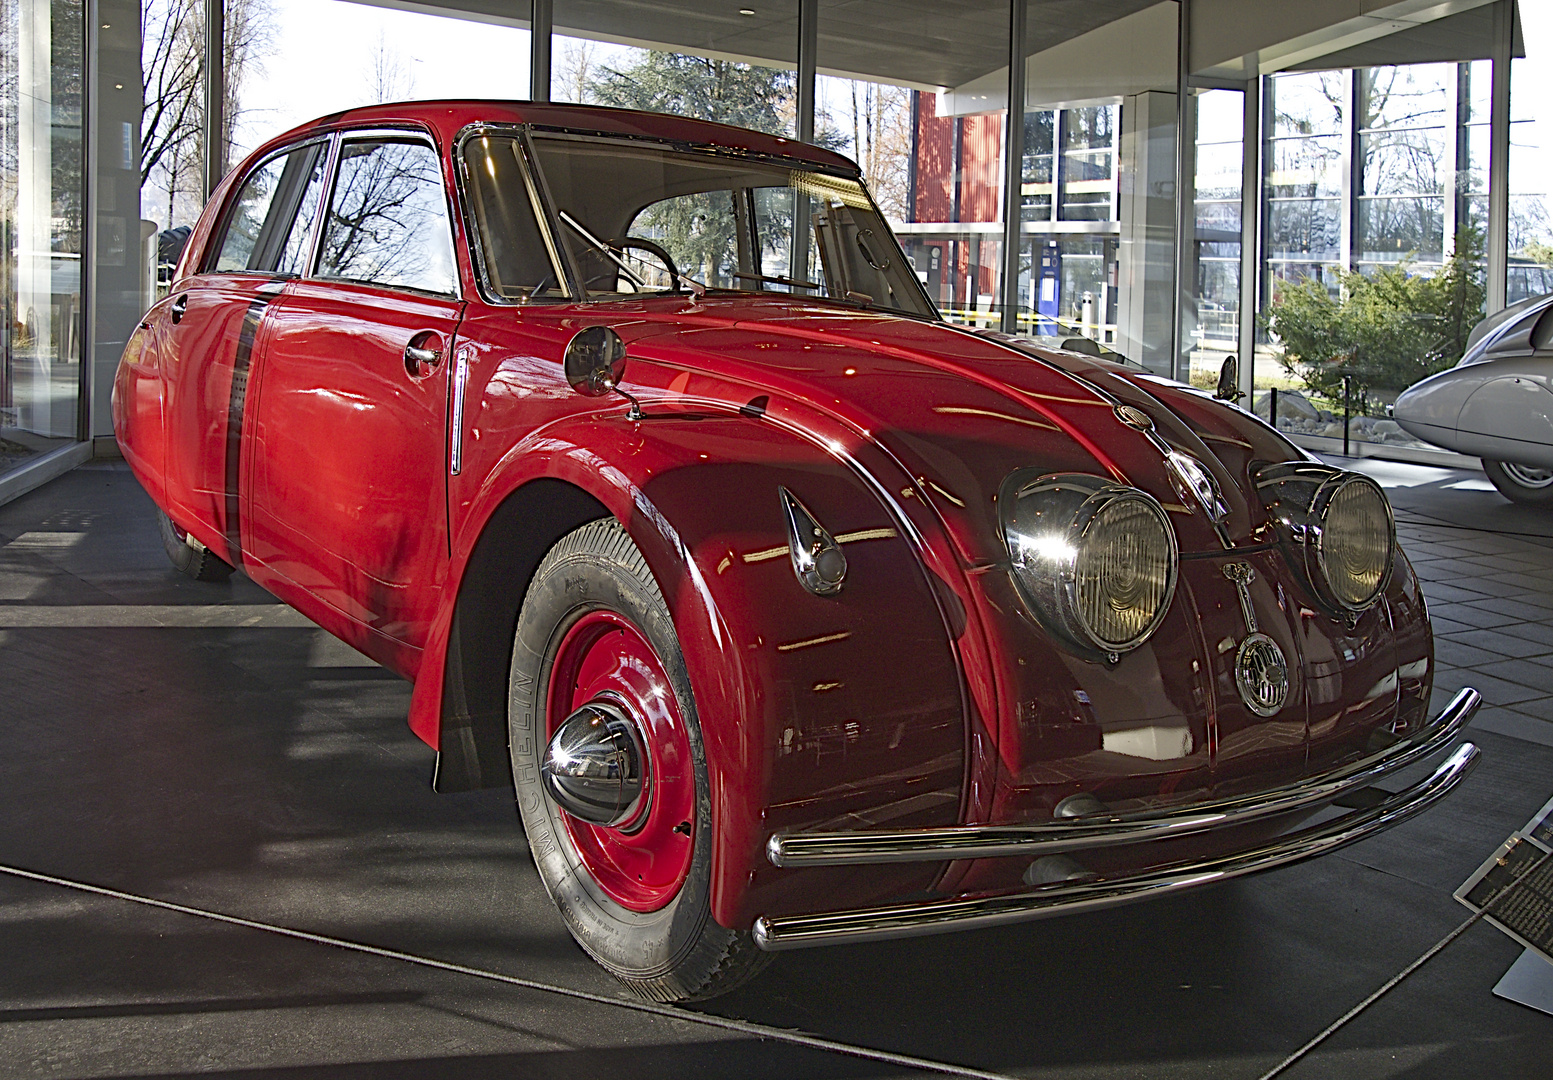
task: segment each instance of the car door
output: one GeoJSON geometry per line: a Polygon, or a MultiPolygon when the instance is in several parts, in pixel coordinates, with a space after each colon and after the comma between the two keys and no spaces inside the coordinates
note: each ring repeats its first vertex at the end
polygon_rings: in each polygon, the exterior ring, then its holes
{"type": "Polygon", "coordinates": [[[237,188],[196,272],[178,283],[157,325],[166,397],[167,495],[173,516],[185,526],[226,539],[228,562],[241,564],[241,527],[239,505],[241,432],[247,406],[249,371],[266,309],[278,298],[284,283],[285,240],[295,217],[307,178],[323,158],[324,142],[316,141],[285,149],[257,164],[237,188]]]}
{"type": "Polygon", "coordinates": [[[449,214],[440,158],[430,140],[408,133],[342,134],[329,202],[317,238],[312,271],[289,283],[270,313],[252,438],[251,557],[349,620],[357,647],[406,673],[413,671],[433,616],[447,561],[446,502],[447,363],[461,315],[449,214]]]}

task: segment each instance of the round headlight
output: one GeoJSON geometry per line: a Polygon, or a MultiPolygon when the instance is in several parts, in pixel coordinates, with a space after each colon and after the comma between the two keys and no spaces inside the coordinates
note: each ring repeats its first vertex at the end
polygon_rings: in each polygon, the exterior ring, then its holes
{"type": "Polygon", "coordinates": [[[1351,610],[1359,610],[1371,604],[1388,583],[1393,560],[1394,526],[1390,505],[1379,486],[1366,477],[1349,473],[1324,486],[1312,507],[1319,527],[1315,547],[1317,565],[1334,601],[1351,610]]]}
{"type": "Polygon", "coordinates": [[[1174,533],[1160,503],[1145,492],[1082,474],[1035,475],[1024,470],[1007,478],[999,497],[1000,514],[1014,578],[1028,608],[1048,629],[1082,647],[1115,654],[1138,647],[1156,630],[1169,608],[1177,577],[1178,555],[1174,533]]]}

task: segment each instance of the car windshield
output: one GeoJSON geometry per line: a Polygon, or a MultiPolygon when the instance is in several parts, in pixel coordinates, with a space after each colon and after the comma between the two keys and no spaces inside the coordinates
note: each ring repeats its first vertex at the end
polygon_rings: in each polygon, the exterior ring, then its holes
{"type": "Polygon", "coordinates": [[[935,318],[936,314],[911,267],[863,187],[851,178],[786,165],[609,139],[537,136],[532,143],[559,221],[558,232],[590,298],[616,298],[654,292],[717,290],[793,293],[935,318]]]}

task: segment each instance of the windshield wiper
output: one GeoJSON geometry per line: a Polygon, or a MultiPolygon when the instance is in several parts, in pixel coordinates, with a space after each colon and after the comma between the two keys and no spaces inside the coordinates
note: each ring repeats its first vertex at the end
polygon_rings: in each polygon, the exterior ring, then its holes
{"type": "MultiPolygon", "coordinates": [[[[597,238],[581,224],[565,211],[561,210],[557,212],[561,220],[575,231],[596,250],[615,263],[618,267],[635,286],[645,291],[653,291],[649,285],[632,270],[620,254],[605,242],[597,238]]],[[[683,282],[697,299],[705,295],[705,286],[677,271],[672,275],[677,282],[683,282]]]]}
{"type": "Polygon", "coordinates": [[[732,277],[739,279],[766,282],[783,285],[793,288],[799,288],[817,291],[823,289],[822,285],[806,281],[801,281],[786,277],[738,272],[732,273],[732,277]]]}

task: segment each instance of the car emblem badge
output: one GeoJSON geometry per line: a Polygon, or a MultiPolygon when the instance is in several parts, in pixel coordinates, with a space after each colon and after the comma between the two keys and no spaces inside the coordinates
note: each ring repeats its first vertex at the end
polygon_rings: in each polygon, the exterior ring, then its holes
{"type": "Polygon", "coordinates": [[[1282,650],[1274,640],[1259,631],[1249,592],[1249,585],[1256,577],[1253,567],[1243,562],[1231,562],[1223,567],[1224,575],[1235,584],[1248,633],[1237,650],[1234,661],[1235,681],[1243,701],[1250,710],[1259,716],[1270,717],[1279,712],[1286,702],[1289,688],[1289,678],[1287,662],[1282,650]]]}
{"type": "Polygon", "coordinates": [[[1129,405],[1119,404],[1114,407],[1114,413],[1121,422],[1135,429],[1142,431],[1150,431],[1153,427],[1153,421],[1148,414],[1137,408],[1129,405]]]}

